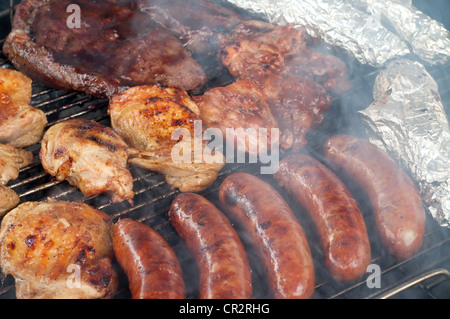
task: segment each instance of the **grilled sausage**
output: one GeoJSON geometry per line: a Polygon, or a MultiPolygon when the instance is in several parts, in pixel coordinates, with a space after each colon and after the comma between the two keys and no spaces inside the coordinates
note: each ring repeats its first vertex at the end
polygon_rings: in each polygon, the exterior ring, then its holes
{"type": "Polygon", "coordinates": [[[365,274],[370,263],[371,255],[371,249],[364,219],[357,203],[350,192],[341,180],[330,170],[317,160],[309,156],[301,154],[295,154],[284,158],[280,163],[279,169],[275,174],[275,178],[281,186],[305,208],[316,226],[322,249],[326,266],[334,278],[339,281],[346,282],[354,281],[365,274]]]}
{"type": "Polygon", "coordinates": [[[252,285],[251,272],[245,249],[237,233],[225,215],[209,201],[202,196],[192,193],[184,193],[177,196],[172,203],[169,212],[170,221],[179,235],[185,242],[186,246],[193,255],[199,268],[200,280],[199,299],[248,299],[252,297],[252,285]]]}
{"type": "Polygon", "coordinates": [[[149,226],[129,218],[125,218],[118,221],[115,225],[113,231],[113,245],[115,256],[128,278],[130,291],[133,299],[181,299],[185,298],[185,285],[181,267],[177,258],[173,250],[160,234],[149,226]]]}
{"type": "Polygon", "coordinates": [[[280,299],[308,298],[312,297],[315,287],[315,272],[310,249],[303,229],[289,206],[277,191],[269,184],[252,175],[245,173],[236,173],[227,177],[220,186],[219,196],[221,203],[229,214],[244,227],[258,250],[264,265],[269,286],[274,297],[280,299]]]}
{"type": "Polygon", "coordinates": [[[346,135],[338,135],[330,138],[324,145],[324,153],[331,167],[341,176],[357,183],[367,194],[373,207],[376,227],[382,242],[390,254],[399,259],[406,259],[412,256],[422,247],[426,218],[424,207],[417,187],[410,177],[402,170],[396,164],[388,155],[369,142],[346,135]]]}

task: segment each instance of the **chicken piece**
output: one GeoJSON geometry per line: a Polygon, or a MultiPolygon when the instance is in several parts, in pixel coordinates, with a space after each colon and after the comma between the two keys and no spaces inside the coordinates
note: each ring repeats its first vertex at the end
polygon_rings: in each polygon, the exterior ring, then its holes
{"type": "Polygon", "coordinates": [[[17,193],[13,190],[5,186],[0,184],[0,217],[2,216],[9,211],[17,206],[20,202],[20,198],[17,193]]]}
{"type": "Polygon", "coordinates": [[[48,129],[43,138],[41,145],[40,158],[45,171],[59,180],[66,180],[72,185],[77,186],[86,197],[97,195],[104,193],[108,195],[112,202],[121,202],[127,200],[131,203],[134,196],[133,187],[133,178],[127,168],[128,155],[127,150],[128,146],[122,138],[109,127],[93,121],[82,119],[71,119],[56,124],[48,129]]]}
{"type": "Polygon", "coordinates": [[[117,274],[111,264],[113,259],[112,232],[112,224],[108,215],[85,204],[66,202],[26,202],[9,212],[3,219],[0,230],[0,265],[3,273],[14,276],[16,284],[16,298],[21,299],[41,298],[46,299],[57,299],[112,298],[115,294],[117,287],[117,274]]]}
{"type": "Polygon", "coordinates": [[[156,84],[155,86],[136,86],[116,95],[110,100],[109,111],[112,128],[123,137],[130,147],[129,154],[129,162],[133,164],[164,175],[168,184],[182,192],[196,192],[205,189],[215,181],[225,162],[222,154],[216,150],[208,148],[208,141],[203,139],[204,128],[198,116],[200,110],[184,90],[176,88],[164,88],[156,84]],[[195,152],[199,145],[202,154],[195,152]]]}
{"type": "Polygon", "coordinates": [[[298,152],[303,147],[307,145],[306,137],[309,132],[317,128],[322,122],[324,118],[324,112],[330,108],[332,100],[323,86],[311,79],[293,74],[279,74],[263,70],[258,70],[254,69],[248,71],[242,78],[252,82],[257,88],[263,99],[268,105],[273,116],[276,120],[281,131],[284,132],[283,140],[285,149],[290,149],[294,152],[298,152]]]}
{"type": "Polygon", "coordinates": [[[227,143],[237,150],[244,151],[254,156],[258,156],[262,152],[266,151],[273,145],[280,143],[282,148],[287,146],[286,133],[272,135],[272,129],[279,129],[278,123],[272,114],[269,106],[265,100],[263,94],[256,82],[249,79],[239,79],[233,83],[224,87],[217,87],[210,90],[201,95],[192,97],[200,109],[200,117],[207,127],[219,128],[223,135],[227,137],[227,143]],[[259,128],[267,129],[267,135],[259,134],[259,128]]]}
{"type": "Polygon", "coordinates": [[[17,71],[8,69],[0,68],[0,143],[8,143],[20,148],[28,147],[37,143],[41,140],[45,127],[47,123],[47,119],[44,112],[29,105],[31,101],[32,85],[31,79],[17,71]]]}
{"type": "Polygon", "coordinates": [[[286,56],[285,63],[280,72],[287,75],[287,74],[307,77],[323,85],[330,93],[337,94],[341,94],[350,88],[351,86],[348,79],[347,66],[344,61],[333,55],[324,53],[318,52],[310,48],[306,48],[299,53],[286,56]]]}
{"type": "Polygon", "coordinates": [[[19,149],[10,144],[0,144],[0,184],[6,185],[9,181],[17,178],[21,169],[29,165],[33,162],[33,153],[29,151],[23,149],[19,149]]]}
{"type": "Polygon", "coordinates": [[[221,54],[222,62],[228,69],[229,73],[233,76],[237,77],[245,73],[250,69],[279,70],[284,65],[285,55],[301,52],[306,47],[305,36],[305,30],[302,28],[295,28],[289,24],[282,26],[278,26],[261,21],[252,20],[243,22],[235,27],[224,39],[221,46],[221,54]]]}

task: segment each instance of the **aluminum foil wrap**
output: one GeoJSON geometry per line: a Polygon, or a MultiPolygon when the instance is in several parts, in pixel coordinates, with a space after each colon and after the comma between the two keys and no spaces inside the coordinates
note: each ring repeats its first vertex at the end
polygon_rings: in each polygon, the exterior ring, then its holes
{"type": "Polygon", "coordinates": [[[314,38],[318,38],[331,47],[339,48],[343,50],[362,64],[368,64],[376,67],[384,65],[390,59],[411,53],[408,45],[397,35],[386,28],[377,17],[351,5],[350,1],[336,0],[226,0],[236,6],[265,18],[268,22],[276,24],[290,24],[304,27],[309,35],[314,38]]]}
{"type": "Polygon", "coordinates": [[[439,95],[438,86],[436,82],[421,63],[405,59],[398,59],[389,63],[378,75],[376,79],[373,92],[374,102],[366,109],[359,112],[371,142],[384,150],[412,175],[418,184],[423,199],[432,216],[441,226],[450,227],[450,128],[447,116],[439,95]]]}
{"type": "Polygon", "coordinates": [[[450,35],[448,30],[439,22],[431,18],[416,8],[411,4],[411,0],[393,0],[389,1],[383,0],[348,0],[352,5],[374,16],[387,26],[391,26],[402,39],[410,45],[412,52],[425,62],[432,64],[442,64],[447,62],[450,57],[450,35]]]}

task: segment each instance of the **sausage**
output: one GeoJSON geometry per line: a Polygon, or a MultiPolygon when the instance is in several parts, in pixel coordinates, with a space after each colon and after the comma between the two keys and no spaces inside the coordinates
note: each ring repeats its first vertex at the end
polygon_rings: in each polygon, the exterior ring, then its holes
{"type": "Polygon", "coordinates": [[[235,220],[241,224],[257,249],[263,263],[270,289],[274,298],[281,299],[307,299],[312,297],[315,289],[315,271],[310,248],[304,231],[291,209],[280,194],[269,184],[255,176],[245,173],[234,173],[226,178],[222,183],[219,192],[219,199],[226,212],[235,220]]]}
{"type": "Polygon", "coordinates": [[[173,200],[169,212],[169,220],[194,257],[198,266],[200,279],[199,284],[199,299],[248,299],[252,297],[252,281],[250,267],[245,249],[237,233],[225,215],[213,204],[205,198],[197,194],[191,193],[182,193],[173,200]]]}
{"type": "Polygon", "coordinates": [[[288,156],[280,161],[280,166],[274,177],[282,188],[299,202],[299,203],[309,214],[316,227],[324,257],[325,265],[335,279],[342,282],[351,282],[363,276],[366,272],[371,260],[371,248],[364,218],[356,201],[343,182],[330,170],[316,159],[304,154],[297,154],[288,156]]]}
{"type": "Polygon", "coordinates": [[[114,226],[113,233],[113,248],[117,260],[127,276],[129,283],[129,287],[133,299],[181,299],[185,298],[185,285],[182,270],[178,260],[174,252],[171,247],[160,234],[149,226],[129,218],[119,220],[114,226]]]}
{"type": "Polygon", "coordinates": [[[324,145],[324,153],[327,161],[332,169],[343,178],[354,182],[367,193],[373,208],[376,228],[383,245],[390,254],[398,259],[406,259],[412,257],[421,248],[423,240],[426,220],[425,211],[418,188],[410,177],[385,153],[370,142],[347,135],[337,135],[328,139],[324,145]]]}

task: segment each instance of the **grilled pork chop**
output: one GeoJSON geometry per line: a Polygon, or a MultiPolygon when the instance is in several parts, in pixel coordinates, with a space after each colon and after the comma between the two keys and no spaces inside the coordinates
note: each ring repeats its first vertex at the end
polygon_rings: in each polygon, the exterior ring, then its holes
{"type": "Polygon", "coordinates": [[[85,0],[25,0],[17,7],[12,30],[7,39],[3,49],[5,54],[17,68],[35,80],[52,87],[68,90],[83,91],[95,96],[109,97],[127,87],[136,85],[161,83],[165,85],[176,86],[189,90],[202,86],[207,80],[204,71],[193,59],[178,39],[146,14],[126,3],[110,0],[89,1],[85,0]],[[69,16],[67,10],[69,5],[78,5],[80,9],[80,28],[70,28],[67,23],[69,16]]]}
{"type": "Polygon", "coordinates": [[[84,203],[60,202],[26,202],[11,211],[3,218],[0,230],[0,265],[3,273],[13,275],[16,281],[16,298],[21,299],[42,298],[46,299],[55,298],[62,299],[113,298],[117,288],[117,274],[113,268],[111,263],[113,259],[112,234],[112,224],[108,215],[84,203]]]}

